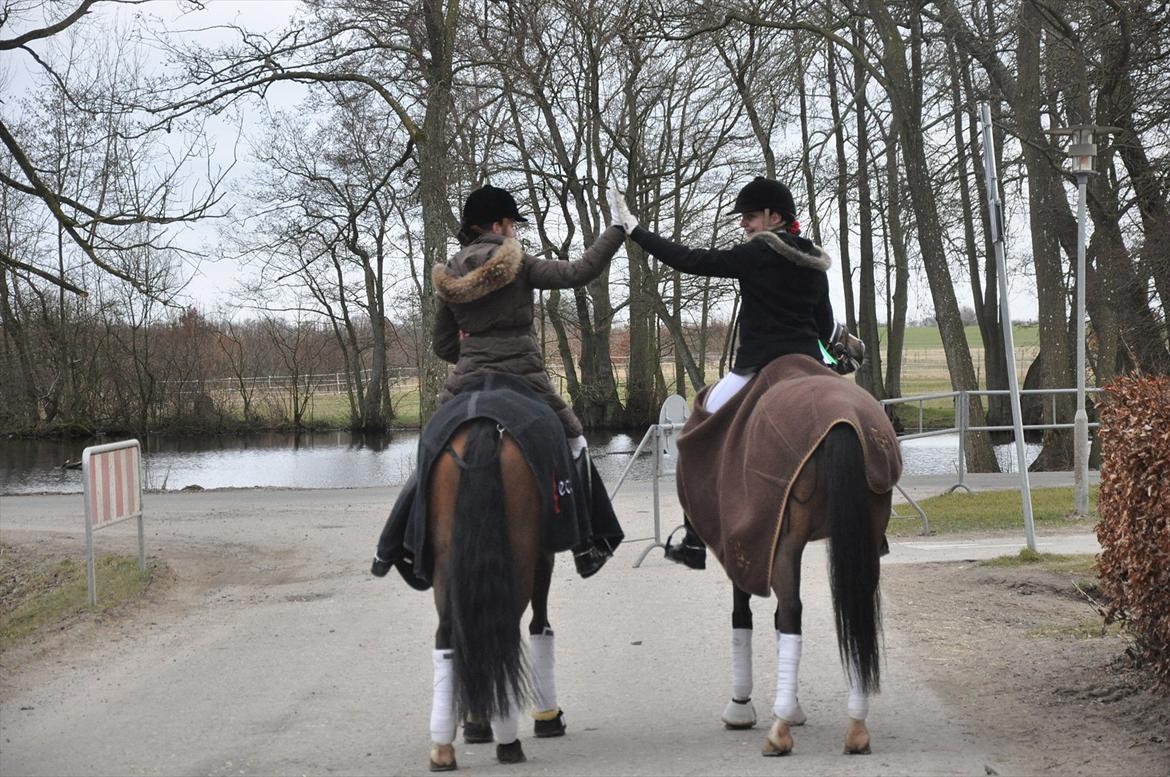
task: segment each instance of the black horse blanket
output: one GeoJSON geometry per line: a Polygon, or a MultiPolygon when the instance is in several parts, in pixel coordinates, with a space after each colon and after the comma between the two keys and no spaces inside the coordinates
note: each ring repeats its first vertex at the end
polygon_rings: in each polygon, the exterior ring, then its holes
{"type": "Polygon", "coordinates": [[[806,355],[793,354],[774,359],[738,394],[712,414],[703,408],[710,386],[697,395],[692,413],[678,439],[679,456],[677,482],[680,501],[694,528],[722,564],[729,578],[743,591],[765,597],[770,594],[772,567],[790,489],[803,467],[833,426],[846,423],[856,430],[863,449],[867,483],[839,484],[843,488],[868,488],[877,495],[889,492],[896,484],[903,468],[896,433],[878,402],[863,389],[806,355]]]}
{"type": "Polygon", "coordinates": [[[420,439],[416,472],[403,491],[391,512],[387,528],[403,520],[406,524],[402,545],[414,562],[407,570],[397,565],[407,582],[417,588],[429,588],[433,563],[427,540],[427,512],[431,470],[438,456],[442,456],[454,432],[466,422],[478,418],[491,419],[504,428],[517,442],[538,484],[545,484],[542,489],[542,546],[551,553],[579,546],[596,534],[607,538],[614,549],[624,537],[599,478],[593,471],[592,504],[586,505],[577,495],[588,493],[578,483],[561,421],[546,403],[535,396],[522,379],[504,373],[485,373],[477,384],[442,405],[424,428],[420,439]],[[414,581],[406,574],[413,571],[414,581]]]}

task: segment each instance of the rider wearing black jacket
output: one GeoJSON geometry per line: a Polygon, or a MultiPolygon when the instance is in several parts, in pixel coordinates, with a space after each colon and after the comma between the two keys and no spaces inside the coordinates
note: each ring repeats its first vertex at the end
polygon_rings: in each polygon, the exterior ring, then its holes
{"type": "MultiPolygon", "coordinates": [[[[803,354],[822,360],[821,343],[831,343],[840,337],[830,304],[827,272],[832,260],[816,245],[800,235],[792,194],[784,184],[758,176],[738,193],[732,212],[742,214],[741,224],[748,240],[730,249],[697,249],[674,243],[638,225],[619,193],[611,198],[615,222],[625,226],[629,238],[666,265],[689,274],[738,279],[742,303],[738,319],[738,343],[733,368],[708,394],[706,409],[712,412],[746,385],[762,367],[774,359],[789,354],[803,354]]],[[[696,569],[705,567],[705,547],[687,523],[683,542],[666,547],[666,557],[696,569]]]]}

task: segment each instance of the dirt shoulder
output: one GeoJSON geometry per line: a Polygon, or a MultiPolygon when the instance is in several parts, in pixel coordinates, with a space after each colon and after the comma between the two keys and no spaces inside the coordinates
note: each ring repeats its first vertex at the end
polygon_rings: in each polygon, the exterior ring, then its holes
{"type": "Polygon", "coordinates": [[[1126,656],[1127,641],[1116,629],[1102,630],[1100,617],[1073,584],[1083,582],[1083,575],[1047,571],[1033,567],[987,567],[969,561],[890,566],[884,569],[882,585],[889,619],[909,635],[930,687],[985,732],[992,752],[1020,773],[1170,775],[1170,701],[1148,690],[1148,681],[1126,656]]]}

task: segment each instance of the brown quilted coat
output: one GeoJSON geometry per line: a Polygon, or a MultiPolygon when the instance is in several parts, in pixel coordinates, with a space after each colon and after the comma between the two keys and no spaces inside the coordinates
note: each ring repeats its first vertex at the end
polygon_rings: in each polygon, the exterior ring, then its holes
{"type": "Polygon", "coordinates": [[[456,365],[437,398],[440,405],[462,391],[475,375],[485,372],[501,372],[521,376],[559,416],[569,438],[583,435],[581,423],[550,382],[538,342],[532,329],[535,316],[534,290],[574,288],[588,283],[600,275],[625,239],[623,229],[611,225],[577,261],[542,260],[525,253],[517,240],[489,234],[478,238],[445,263],[433,267],[432,278],[438,300],[432,345],[437,356],[456,365]]]}

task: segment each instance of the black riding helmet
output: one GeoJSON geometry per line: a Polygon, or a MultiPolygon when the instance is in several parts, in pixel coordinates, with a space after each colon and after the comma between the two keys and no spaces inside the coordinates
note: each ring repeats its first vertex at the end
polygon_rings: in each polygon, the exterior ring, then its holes
{"type": "Polygon", "coordinates": [[[788,187],[779,182],[759,176],[741,189],[736,198],[732,213],[744,213],[767,210],[781,215],[789,222],[795,221],[796,215],[794,199],[788,187]]]}
{"type": "Polygon", "coordinates": [[[505,218],[509,218],[516,222],[526,223],[527,219],[520,215],[517,204],[513,196],[503,188],[486,185],[468,194],[462,213],[462,223],[465,227],[474,225],[486,227],[505,218]]]}

